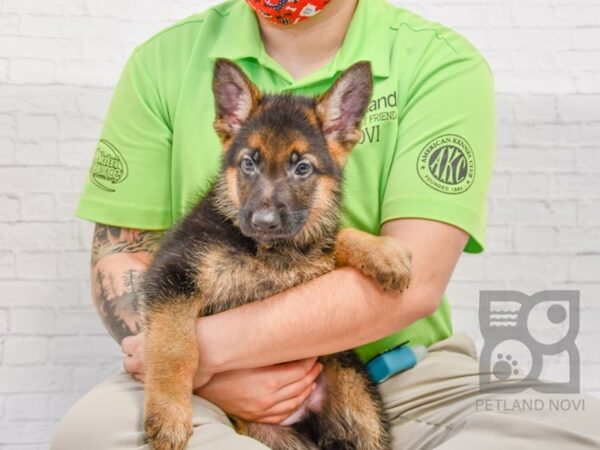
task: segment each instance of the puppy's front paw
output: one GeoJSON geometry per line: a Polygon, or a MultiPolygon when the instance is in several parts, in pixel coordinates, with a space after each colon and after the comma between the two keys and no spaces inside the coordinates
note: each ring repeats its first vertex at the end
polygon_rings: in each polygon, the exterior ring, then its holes
{"type": "Polygon", "coordinates": [[[411,253],[405,248],[394,238],[387,236],[381,236],[374,239],[374,244],[362,255],[362,259],[357,268],[364,274],[373,278],[385,291],[394,290],[404,291],[409,286],[411,279],[411,253]]]}
{"type": "Polygon", "coordinates": [[[184,450],[193,431],[192,422],[192,416],[191,407],[177,405],[171,398],[163,402],[153,401],[147,402],[144,415],[144,428],[150,447],[154,450],[184,450]]]}

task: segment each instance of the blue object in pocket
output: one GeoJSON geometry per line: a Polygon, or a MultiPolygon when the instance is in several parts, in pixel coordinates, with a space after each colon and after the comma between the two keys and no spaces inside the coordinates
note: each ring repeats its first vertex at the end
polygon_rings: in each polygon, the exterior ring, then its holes
{"type": "Polygon", "coordinates": [[[370,376],[375,383],[380,384],[396,374],[403,372],[413,367],[428,355],[427,348],[421,345],[410,346],[405,344],[402,344],[375,357],[368,362],[365,367],[370,376]]]}

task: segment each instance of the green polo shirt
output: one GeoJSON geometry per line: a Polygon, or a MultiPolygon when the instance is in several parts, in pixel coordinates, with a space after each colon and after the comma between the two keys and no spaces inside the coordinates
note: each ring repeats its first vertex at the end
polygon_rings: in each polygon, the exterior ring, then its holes
{"type": "MultiPolygon", "coordinates": [[[[362,126],[363,138],[350,155],[345,171],[343,225],[379,235],[382,224],[392,219],[421,218],[444,222],[465,230],[470,236],[465,252],[482,252],[484,240],[486,194],[491,174],[495,136],[493,80],[487,64],[474,47],[456,32],[380,0],[360,0],[342,46],[331,62],[316,72],[296,81],[264,51],[255,15],[244,0],[230,0],[171,26],[134,50],[116,88],[77,213],[79,217],[110,225],[153,230],[169,228],[185,214],[218,173],[222,154],[220,144],[212,126],[215,113],[211,84],[214,59],[221,56],[235,61],[262,91],[314,95],[326,91],[340,72],[359,60],[370,60],[374,76],[374,94],[362,126]]],[[[451,313],[445,296],[436,312],[386,338],[355,349],[363,360],[404,341],[428,345],[452,335],[451,313]]]]}

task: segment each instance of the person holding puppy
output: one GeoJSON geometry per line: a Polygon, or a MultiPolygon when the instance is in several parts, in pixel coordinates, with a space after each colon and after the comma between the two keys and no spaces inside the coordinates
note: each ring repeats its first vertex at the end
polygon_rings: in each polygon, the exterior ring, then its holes
{"type": "Polygon", "coordinates": [[[149,265],[163,233],[181,218],[217,173],[222,155],[217,135],[213,132],[214,102],[211,92],[212,70],[216,58],[227,58],[238,64],[261,91],[314,95],[327,91],[339,73],[358,61],[369,60],[373,73],[373,95],[362,126],[362,139],[350,155],[345,170],[343,225],[399,240],[413,254],[411,286],[402,293],[382,291],[373,281],[352,268],[342,268],[264,300],[197,320],[199,364],[195,380],[194,431],[187,448],[226,449],[266,449],[261,443],[235,433],[227,415],[267,424],[280,424],[306,401],[322,368],[316,357],[354,348],[363,363],[403,343],[427,345],[430,355],[412,369],[379,384],[393,428],[394,448],[459,448],[513,446],[588,448],[600,445],[600,436],[591,417],[600,412],[598,401],[586,396],[586,412],[544,417],[477,412],[475,406],[480,394],[477,356],[473,342],[461,334],[453,334],[449,302],[444,293],[461,253],[483,251],[486,201],[495,145],[494,81],[484,58],[459,34],[381,0],[232,0],[184,20],[153,37],[134,51],[117,86],[78,211],[80,217],[96,222],[92,259],[92,294],[102,320],[123,349],[127,374],[114,375],[82,398],[65,417],[54,437],[51,449],[114,449],[145,448],[141,423],[144,370],[139,308],[139,282],[149,265]]]}

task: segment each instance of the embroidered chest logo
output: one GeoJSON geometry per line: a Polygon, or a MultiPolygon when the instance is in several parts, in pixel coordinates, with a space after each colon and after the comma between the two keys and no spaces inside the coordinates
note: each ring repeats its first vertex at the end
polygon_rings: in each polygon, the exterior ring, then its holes
{"type": "Polygon", "coordinates": [[[417,162],[417,170],[421,179],[433,189],[450,194],[459,194],[466,191],[473,183],[475,175],[475,159],[471,147],[465,139],[457,135],[448,134],[437,138],[426,145],[420,153],[417,162]]]}
{"type": "Polygon", "coordinates": [[[109,192],[115,192],[113,186],[124,181],[128,175],[128,166],[123,156],[115,146],[103,138],[98,145],[93,163],[90,172],[91,181],[98,187],[103,190],[109,192]]]}
{"type": "Polygon", "coordinates": [[[362,137],[359,144],[380,142],[381,136],[381,123],[397,119],[397,91],[393,91],[392,93],[380,96],[372,100],[369,104],[368,110],[363,120],[362,137]]]}

